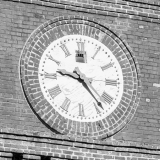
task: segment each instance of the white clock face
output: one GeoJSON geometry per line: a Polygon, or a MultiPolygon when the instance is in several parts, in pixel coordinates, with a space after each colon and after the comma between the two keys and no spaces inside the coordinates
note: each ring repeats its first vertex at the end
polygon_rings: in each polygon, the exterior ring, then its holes
{"type": "Polygon", "coordinates": [[[44,96],[47,100],[58,113],[67,118],[73,120],[87,122],[91,122],[95,121],[100,120],[112,113],[116,108],[119,104],[122,97],[123,91],[123,79],[122,70],[119,63],[115,57],[109,49],[105,45],[98,41],[92,38],[86,36],[78,35],[69,35],[61,38],[51,43],[48,47],[44,52],[41,58],[39,66],[39,79],[42,92],[44,96]]]}

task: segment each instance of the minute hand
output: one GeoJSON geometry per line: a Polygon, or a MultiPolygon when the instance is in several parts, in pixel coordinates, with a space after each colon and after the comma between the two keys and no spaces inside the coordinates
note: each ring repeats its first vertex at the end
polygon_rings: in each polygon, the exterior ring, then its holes
{"type": "Polygon", "coordinates": [[[86,78],[85,74],[81,73],[81,72],[77,66],[75,69],[75,70],[80,76],[81,79],[83,79],[87,86],[96,93],[100,100],[104,103],[105,103],[104,99],[101,97],[91,84],[87,77],[86,78]]]}

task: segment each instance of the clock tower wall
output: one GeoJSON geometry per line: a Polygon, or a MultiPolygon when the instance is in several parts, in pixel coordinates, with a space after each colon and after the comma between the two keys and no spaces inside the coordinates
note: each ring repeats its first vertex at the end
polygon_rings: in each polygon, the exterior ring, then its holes
{"type": "MultiPolygon", "coordinates": [[[[124,0],[112,1],[108,0],[104,1],[97,0],[85,1],[78,1],[66,0],[62,1],[28,0],[0,0],[1,11],[0,16],[1,21],[0,28],[0,113],[1,120],[0,123],[0,159],[20,159],[51,160],[68,159],[101,160],[107,159],[138,160],[156,160],[160,159],[160,144],[159,139],[160,123],[159,119],[160,115],[159,109],[160,105],[160,64],[159,43],[160,39],[159,34],[159,15],[160,1],[156,0],[150,2],[146,0],[141,1],[133,0],[126,1],[124,0]],[[103,52],[108,56],[105,63],[101,66],[101,72],[108,74],[108,80],[105,76],[105,87],[110,86],[118,92],[112,92],[119,96],[111,98],[112,90],[109,92],[103,92],[102,96],[106,101],[109,107],[105,112],[100,114],[102,109],[97,105],[94,109],[99,118],[91,120],[83,118],[79,120],[79,115],[75,121],[74,116],[70,119],[64,115],[64,109],[68,109],[70,102],[66,98],[63,104],[63,108],[58,110],[45,96],[40,83],[40,76],[50,79],[55,79],[55,75],[47,73],[41,73],[40,71],[44,72],[42,63],[50,63],[54,61],[55,65],[59,66],[59,58],[48,55],[52,50],[52,43],[61,47],[65,58],[69,56],[74,46],[67,47],[67,44],[78,44],[80,41],[82,46],[76,48],[74,59],[76,63],[89,63],[88,57],[95,61],[104,45],[108,50],[103,52]],[[95,51],[90,57],[89,52],[92,48],[87,50],[87,45],[91,44],[95,42],[95,51]],[[116,74],[118,78],[113,80],[109,77],[116,74]],[[48,61],[41,61],[43,54],[48,61]],[[109,72],[108,68],[120,68],[109,72]],[[73,35],[81,37],[76,39],[73,35]],[[63,45],[59,40],[63,39],[63,45]],[[41,64],[42,70],[38,69],[41,64]],[[91,41],[86,44],[87,39],[91,41]]],[[[52,97],[57,96],[61,91],[57,87],[48,91],[52,97]]],[[[79,113],[81,116],[85,115],[87,109],[83,105],[79,105],[79,113]]]]}

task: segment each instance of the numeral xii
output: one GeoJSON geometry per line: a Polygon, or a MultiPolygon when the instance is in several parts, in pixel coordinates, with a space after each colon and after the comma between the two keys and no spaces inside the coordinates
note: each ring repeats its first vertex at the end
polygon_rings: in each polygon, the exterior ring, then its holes
{"type": "Polygon", "coordinates": [[[77,42],[78,50],[79,52],[83,52],[84,50],[84,42],[77,42]]]}

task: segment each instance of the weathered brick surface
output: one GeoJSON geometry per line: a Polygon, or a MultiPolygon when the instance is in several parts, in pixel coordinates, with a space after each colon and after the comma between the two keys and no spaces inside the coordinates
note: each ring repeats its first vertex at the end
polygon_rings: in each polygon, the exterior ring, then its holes
{"type": "MultiPolygon", "coordinates": [[[[68,0],[53,1],[23,0],[13,0],[9,1],[1,0],[0,3],[0,88],[0,126],[1,130],[0,137],[0,160],[7,160],[12,159],[12,153],[24,153],[24,159],[30,158],[35,159],[45,155],[52,159],[84,159],[89,160],[102,159],[148,160],[156,160],[160,159],[160,101],[160,23],[160,1],[156,0],[148,1],[150,0],[125,0],[121,1],[107,0],[104,3],[103,0],[91,1],[89,3],[85,0],[78,1],[68,0]],[[79,15],[94,18],[101,23],[105,24],[110,30],[115,32],[132,51],[137,61],[139,68],[142,90],[141,99],[133,119],[122,131],[116,134],[110,139],[103,141],[95,141],[91,139],[86,139],[56,135],[43,125],[39,119],[35,116],[24,97],[20,82],[19,67],[19,61],[22,50],[25,43],[35,29],[44,23],[58,16],[63,16],[65,15],[79,15]],[[52,137],[52,139],[42,138],[37,137],[52,137]],[[21,135],[28,135],[16,137],[16,134],[21,135]]],[[[45,45],[49,44],[51,40],[46,40],[45,45]]],[[[36,54],[40,53],[35,50],[36,54]]]]}
{"type": "Polygon", "coordinates": [[[148,146],[142,146],[138,148],[137,148],[130,143],[127,144],[122,142],[120,147],[120,145],[116,144],[117,145],[112,144],[112,145],[107,142],[101,144],[97,141],[94,141],[94,144],[86,141],[85,146],[82,140],[80,141],[75,140],[68,144],[65,138],[56,136],[53,138],[37,138],[32,136],[27,138],[23,136],[19,139],[19,136],[9,136],[5,134],[4,133],[3,138],[0,139],[1,141],[4,137],[6,141],[5,143],[11,144],[8,151],[5,147],[5,151],[2,151],[0,157],[5,158],[12,159],[10,158],[17,159],[19,158],[24,159],[31,159],[36,160],[40,159],[43,160],[68,159],[103,159],[101,160],[108,159],[133,160],[151,160],[151,159],[155,160],[159,159],[159,153],[160,153],[159,149],[153,148],[152,149],[148,146]],[[76,143],[79,143],[79,147],[76,146],[76,143]],[[27,146],[27,149],[24,149],[23,146],[27,146]],[[22,144],[18,146],[14,145],[17,144],[22,144]],[[13,155],[9,152],[14,152],[13,155]]]}
{"type": "Polygon", "coordinates": [[[68,134],[95,138],[93,139],[99,138],[100,139],[108,137],[121,130],[134,114],[139,101],[140,92],[139,77],[138,69],[136,64],[136,59],[132,57],[135,56],[126,48],[124,43],[107,28],[98,25],[98,24],[95,20],[90,18],[89,22],[86,17],[74,16],[70,16],[66,17],[61,17],[47,22],[41,26],[36,30],[37,34],[31,36],[23,50],[20,63],[20,71],[23,89],[26,91],[26,95],[28,99],[31,103],[31,106],[43,121],[48,124],[51,129],[55,129],[59,132],[64,134],[68,134]],[[119,63],[122,69],[122,73],[124,76],[124,93],[121,101],[118,106],[110,115],[103,119],[94,123],[90,123],[90,125],[86,122],[82,122],[82,123],[65,118],[65,119],[59,114],[57,112],[44,98],[40,88],[40,85],[37,83],[38,79],[38,67],[40,59],[44,50],[49,46],[52,41],[63,37],[65,32],[65,35],[76,34],[84,35],[99,40],[110,49],[116,58],[119,59],[119,63]],[[56,124],[56,121],[59,121],[59,124],[56,124]],[[32,89],[30,88],[32,84],[32,89]]]}

